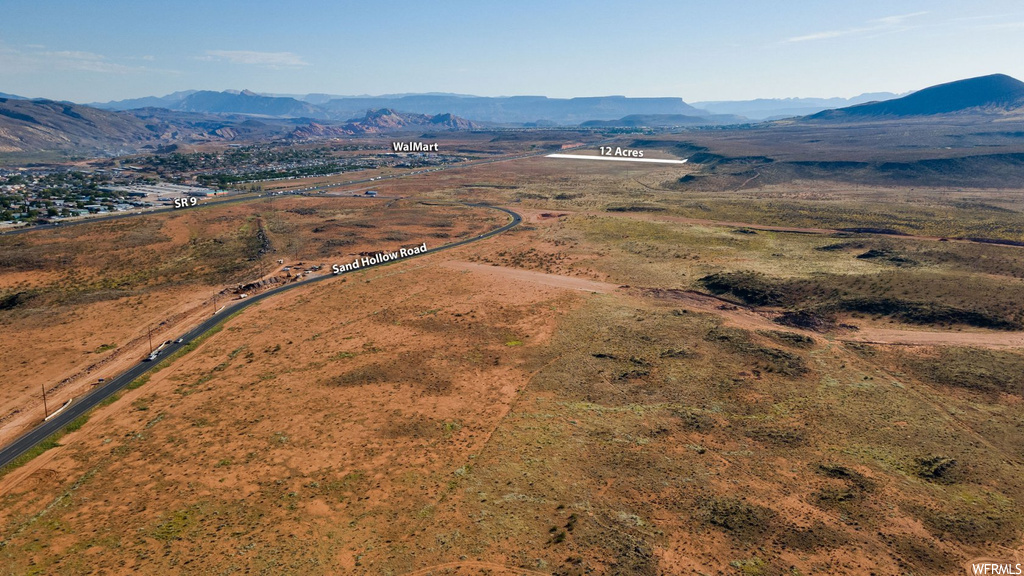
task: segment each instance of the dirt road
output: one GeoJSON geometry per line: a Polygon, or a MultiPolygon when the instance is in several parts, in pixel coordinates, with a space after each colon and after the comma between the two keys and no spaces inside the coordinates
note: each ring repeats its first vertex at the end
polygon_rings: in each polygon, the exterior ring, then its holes
{"type": "MultiPolygon", "coordinates": [[[[788,327],[783,327],[773,321],[774,313],[770,311],[760,311],[726,302],[713,296],[690,290],[654,288],[629,288],[610,283],[519,269],[458,261],[448,261],[443,266],[458,270],[503,277],[512,280],[533,283],[558,288],[609,294],[619,294],[670,301],[688,309],[718,315],[731,325],[749,330],[785,330],[821,338],[820,334],[788,327]]],[[[858,330],[846,332],[832,336],[836,341],[849,342],[925,346],[963,346],[989,348],[1024,348],[1024,332],[988,331],[922,330],[882,328],[861,325],[858,330]]]]}

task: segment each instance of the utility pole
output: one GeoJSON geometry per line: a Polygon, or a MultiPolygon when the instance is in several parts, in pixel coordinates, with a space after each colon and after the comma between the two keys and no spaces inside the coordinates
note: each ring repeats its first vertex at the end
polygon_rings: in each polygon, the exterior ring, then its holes
{"type": "Polygon", "coordinates": [[[48,416],[48,409],[46,399],[46,395],[45,384],[41,384],[42,392],[44,407],[44,420],[49,417],[48,416]]]}
{"type": "Polygon", "coordinates": [[[148,328],[149,328],[148,334],[149,340],[150,354],[151,356],[153,352],[152,337],[152,327],[150,324],[148,328]]]}

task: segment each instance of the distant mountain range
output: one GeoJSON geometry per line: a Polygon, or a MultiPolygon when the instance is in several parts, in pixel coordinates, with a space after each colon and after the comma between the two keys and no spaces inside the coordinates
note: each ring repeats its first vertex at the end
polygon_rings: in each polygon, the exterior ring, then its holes
{"type": "Polygon", "coordinates": [[[1024,114],[1024,82],[1002,74],[994,74],[942,84],[923,89],[904,97],[886,101],[869,103],[833,110],[824,111],[808,117],[809,120],[830,120],[849,121],[914,117],[953,114],[997,115],[1024,114]]]}
{"type": "Polygon", "coordinates": [[[160,97],[150,97],[97,104],[93,104],[94,107],[108,110],[125,111],[143,108],[161,108],[178,111],[220,114],[243,114],[268,117],[329,119],[330,115],[327,111],[315,105],[288,97],[278,97],[261,95],[247,90],[218,92],[212,91],[183,91],[160,97]]]}
{"type": "Polygon", "coordinates": [[[259,120],[247,115],[227,114],[218,115],[175,111],[159,108],[142,108],[126,112],[107,111],[84,105],[39,99],[13,99],[0,97],[0,153],[69,152],[105,155],[128,153],[173,143],[213,141],[247,141],[287,137],[302,121],[286,119],[271,119],[259,120]]]}
{"type": "Polygon", "coordinates": [[[889,100],[901,96],[888,92],[862,94],[851,98],[802,98],[760,99],[737,101],[705,101],[692,103],[693,106],[707,111],[713,114],[728,114],[746,117],[752,120],[768,120],[810,115],[825,110],[845,107],[868,102],[889,100]]]}
{"type": "Polygon", "coordinates": [[[611,120],[632,114],[680,114],[700,117],[709,114],[688,105],[681,98],[631,98],[616,96],[555,99],[542,96],[486,97],[445,94],[426,94],[354,97],[337,97],[320,94],[310,94],[301,99],[289,96],[267,96],[245,90],[240,92],[184,91],[161,97],[152,97],[93,104],[96,108],[123,111],[144,107],[160,107],[172,110],[211,113],[229,113],[341,121],[363,117],[368,110],[388,109],[424,115],[451,114],[479,122],[501,124],[538,123],[548,125],[573,125],[592,120],[611,120]]]}
{"type": "Polygon", "coordinates": [[[698,116],[675,114],[636,114],[625,116],[616,120],[594,120],[581,123],[581,127],[620,127],[625,128],[652,127],[665,128],[691,126],[727,125],[745,123],[749,121],[745,117],[727,114],[721,114],[698,116]]]}
{"type": "MultiPolygon", "coordinates": [[[[471,130],[499,124],[524,126],[651,127],[713,126],[745,123],[761,115],[832,103],[843,99],[796,99],[706,103],[716,114],[695,108],[676,98],[628,98],[620,96],[563,99],[529,96],[491,98],[450,94],[422,94],[356,97],[337,97],[321,94],[302,97],[260,95],[250,91],[183,91],[161,97],[149,97],[91,106],[38,99],[24,99],[0,94],[0,153],[47,151],[70,151],[112,154],[181,142],[228,141],[251,141],[273,139],[310,140],[403,131],[471,130]],[[745,110],[747,115],[722,112],[727,110],[745,110]]],[[[817,112],[803,118],[803,122],[862,122],[942,115],[955,115],[997,118],[1009,115],[1024,116],[1024,82],[999,74],[941,84],[898,98],[817,112]]],[[[892,96],[887,94],[865,94],[856,99],[892,96]]]]}
{"type": "Polygon", "coordinates": [[[395,97],[346,98],[333,99],[322,105],[336,115],[360,114],[366,109],[384,107],[392,109],[425,114],[451,113],[480,122],[507,124],[525,124],[530,123],[569,126],[592,120],[611,120],[632,114],[675,114],[703,116],[708,114],[687,104],[680,98],[629,98],[621,96],[590,97],[563,99],[548,98],[541,96],[485,97],[450,95],[408,95],[395,97]]]}
{"type": "MultiPolygon", "coordinates": [[[[476,129],[477,124],[450,114],[427,115],[403,113],[388,109],[369,111],[363,118],[343,123],[319,123],[306,118],[261,118],[246,114],[214,114],[202,112],[179,111],[153,107],[134,109],[126,112],[105,110],[66,102],[0,98],[0,153],[69,152],[100,154],[123,154],[173,143],[223,141],[291,140],[304,141],[368,134],[414,131],[447,131],[476,129]]],[[[255,109],[266,112],[270,107],[258,107],[261,99],[254,99],[255,109]]]]}
{"type": "MultiPolygon", "coordinates": [[[[944,113],[962,109],[985,107],[990,100],[997,106],[1015,105],[1021,82],[1004,75],[993,75],[940,85],[903,96],[887,92],[867,93],[851,98],[795,98],[734,101],[705,101],[688,104],[679,98],[629,98],[621,96],[589,97],[562,99],[537,96],[487,97],[441,93],[364,96],[341,96],[328,94],[276,95],[259,94],[251,91],[182,91],[159,97],[150,97],[93,104],[97,108],[120,111],[151,107],[180,111],[217,114],[238,114],[282,118],[305,118],[328,121],[347,121],[361,118],[370,110],[386,109],[424,115],[450,114],[485,124],[568,126],[583,124],[628,126],[652,120],[654,126],[717,124],[767,120],[813,115],[830,110],[844,110],[847,116],[904,115],[916,110],[921,114],[944,113]]],[[[827,112],[817,118],[836,116],[827,112]]]]}
{"type": "Polygon", "coordinates": [[[100,109],[120,111],[144,108],[157,108],[174,109],[175,106],[187,97],[197,92],[196,90],[187,90],[173,93],[165,96],[159,97],[154,96],[101,103],[90,103],[86,105],[100,109]]]}
{"type": "MultiPolygon", "coordinates": [[[[327,94],[281,95],[259,94],[248,90],[215,92],[188,90],[160,96],[91,104],[104,110],[127,111],[142,108],[163,108],[176,111],[216,114],[242,114],[270,118],[303,118],[327,122],[345,122],[360,119],[370,110],[388,109],[405,113],[428,115],[451,114],[484,125],[567,126],[609,127],[652,126],[662,127],[734,124],[813,115],[828,110],[843,109],[871,103],[901,101],[900,95],[887,92],[867,93],[851,98],[806,98],[760,99],[740,101],[706,101],[688,104],[679,98],[630,98],[621,96],[587,97],[563,99],[538,96],[486,97],[442,93],[369,96],[340,96],[327,94]]],[[[998,86],[981,84],[965,86],[965,92],[981,94],[998,86]]],[[[852,114],[869,115],[888,108],[866,108],[852,114]]],[[[952,102],[945,105],[954,110],[958,103],[952,102]]],[[[1002,82],[1016,81],[1004,75],[1002,82]]]]}

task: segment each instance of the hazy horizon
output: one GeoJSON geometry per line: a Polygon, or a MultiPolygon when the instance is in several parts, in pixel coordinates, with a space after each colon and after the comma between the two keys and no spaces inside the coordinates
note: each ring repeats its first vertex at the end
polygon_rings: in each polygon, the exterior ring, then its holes
{"type": "Polygon", "coordinates": [[[1023,79],[1024,7],[1009,0],[991,0],[966,7],[952,0],[848,3],[795,2],[780,6],[745,0],[710,6],[704,3],[656,1],[629,7],[606,1],[491,5],[458,0],[439,6],[397,1],[385,6],[317,1],[291,7],[265,1],[204,3],[187,0],[144,6],[124,0],[113,0],[102,7],[55,0],[6,6],[0,29],[0,92],[85,103],[164,95],[183,90],[251,90],[258,93],[360,95],[446,93],[497,96],[534,95],[561,98],[586,96],[677,97],[689,102],[743,100],[762,98],[848,98],[875,92],[903,93],[959,79],[1000,72],[1023,79]]]}
{"type": "Polygon", "coordinates": [[[413,92],[378,94],[336,94],[321,92],[293,93],[277,92],[260,92],[242,88],[226,88],[222,90],[183,89],[164,94],[148,94],[140,97],[120,98],[111,101],[77,102],[83,104],[100,104],[149,97],[166,97],[177,93],[209,91],[223,93],[238,93],[249,91],[261,96],[281,97],[301,99],[311,96],[328,96],[334,98],[399,98],[407,96],[443,96],[465,98],[504,98],[539,97],[551,99],[604,98],[624,97],[631,98],[681,98],[688,104],[692,104],[765,100],[826,100],[835,99],[852,100],[866,95],[877,94],[892,94],[896,96],[905,95],[913,91],[900,94],[888,92],[868,92],[846,96],[799,96],[764,98],[759,97],[740,100],[714,100],[694,101],[674,95],[650,96],[625,96],[621,94],[583,94],[571,96],[557,97],[540,94],[501,94],[490,96],[474,94],[443,92],[413,92]]]}

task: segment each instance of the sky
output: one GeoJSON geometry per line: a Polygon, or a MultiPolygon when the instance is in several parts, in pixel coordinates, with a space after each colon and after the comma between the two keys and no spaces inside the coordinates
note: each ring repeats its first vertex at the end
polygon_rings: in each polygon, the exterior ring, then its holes
{"type": "Polygon", "coordinates": [[[867,92],[905,92],[944,82],[998,72],[1024,79],[1024,4],[1018,0],[840,0],[698,0],[562,0],[444,0],[426,1],[271,0],[2,0],[0,23],[0,92],[86,103],[164,94],[187,89],[221,90],[232,89],[281,94],[328,93],[346,95],[444,92],[492,96],[502,95],[680,97],[689,102],[791,97],[848,97],[867,92]]]}

